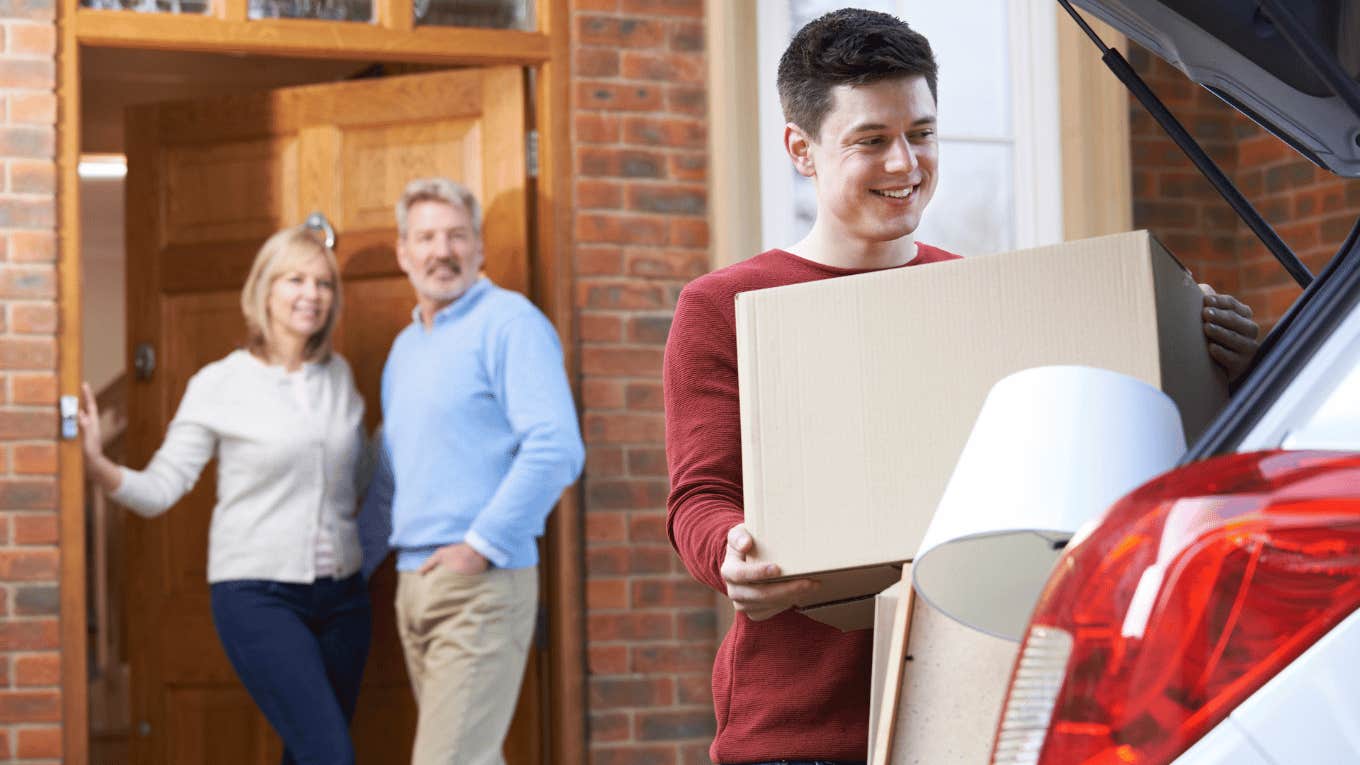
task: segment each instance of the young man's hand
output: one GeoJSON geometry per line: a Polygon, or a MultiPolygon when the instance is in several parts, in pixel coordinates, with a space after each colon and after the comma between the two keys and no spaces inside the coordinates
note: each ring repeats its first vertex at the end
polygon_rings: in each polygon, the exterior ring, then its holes
{"type": "Polygon", "coordinates": [[[465,543],[457,543],[438,548],[420,567],[419,573],[425,574],[438,568],[444,568],[456,573],[472,575],[481,573],[489,569],[489,561],[473,548],[465,543]]]}
{"type": "Polygon", "coordinates": [[[738,524],[728,531],[726,552],[721,568],[721,575],[727,587],[727,595],[737,611],[745,613],[750,620],[761,621],[774,616],[793,606],[796,600],[819,586],[818,582],[810,579],[798,579],[779,582],[763,581],[780,575],[778,565],[748,562],[745,557],[754,548],[754,541],[743,525],[738,524]]]}
{"type": "Polygon", "coordinates": [[[1257,339],[1261,328],[1252,320],[1253,313],[1251,308],[1232,296],[1217,294],[1209,284],[1199,284],[1204,294],[1203,328],[1211,356],[1226,372],[1230,382],[1236,382],[1249,366],[1259,346],[1257,339]]]}

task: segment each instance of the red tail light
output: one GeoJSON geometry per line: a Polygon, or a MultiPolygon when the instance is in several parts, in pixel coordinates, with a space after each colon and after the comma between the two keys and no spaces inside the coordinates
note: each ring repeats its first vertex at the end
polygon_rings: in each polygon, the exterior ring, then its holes
{"type": "Polygon", "coordinates": [[[1360,605],[1360,455],[1311,452],[1266,452],[1223,457],[1188,466],[1151,482],[1117,503],[1094,532],[1065,552],[1039,601],[1014,676],[993,754],[993,765],[1161,764],[1170,762],[1227,716],[1233,708],[1360,605]]]}

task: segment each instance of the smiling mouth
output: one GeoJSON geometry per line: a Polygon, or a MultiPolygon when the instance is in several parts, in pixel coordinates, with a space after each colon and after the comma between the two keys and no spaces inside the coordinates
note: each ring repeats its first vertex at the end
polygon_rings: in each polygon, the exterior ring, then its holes
{"type": "Polygon", "coordinates": [[[899,200],[904,200],[910,197],[916,190],[917,186],[906,187],[908,188],[894,189],[871,189],[871,192],[882,197],[899,200]]]}
{"type": "Polygon", "coordinates": [[[429,269],[428,274],[432,276],[443,277],[449,276],[454,277],[461,275],[462,269],[456,265],[448,264],[441,264],[429,269]]]}

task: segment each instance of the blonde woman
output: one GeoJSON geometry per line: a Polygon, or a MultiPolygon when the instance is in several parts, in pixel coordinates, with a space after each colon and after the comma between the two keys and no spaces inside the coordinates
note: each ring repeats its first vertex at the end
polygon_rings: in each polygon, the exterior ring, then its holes
{"type": "Polygon", "coordinates": [[[208,576],[214,620],[220,640],[240,679],[285,744],[284,763],[353,764],[354,754],[348,730],[369,645],[371,617],[355,520],[363,450],[362,405],[346,361],[331,350],[331,335],[341,304],[336,256],[306,229],[298,226],[275,233],[259,250],[241,295],[249,337],[248,346],[204,367],[192,377],[165,439],[148,466],[140,472],[116,465],[102,454],[98,410],[88,384],[80,417],[87,465],[101,487],[117,501],[147,518],[165,512],[192,488],[210,458],[218,457],[218,494],[211,521],[208,556],[208,576]]]}

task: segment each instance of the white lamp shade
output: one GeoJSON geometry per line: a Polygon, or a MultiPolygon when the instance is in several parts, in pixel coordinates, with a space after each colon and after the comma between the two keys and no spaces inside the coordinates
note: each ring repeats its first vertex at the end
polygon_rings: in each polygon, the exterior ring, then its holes
{"type": "Polygon", "coordinates": [[[970,627],[1018,642],[1064,543],[1083,525],[1101,515],[1117,499],[1175,464],[1186,450],[1182,426],[1175,404],[1161,391],[1132,377],[1101,369],[1073,366],[1031,368],[1002,379],[989,392],[913,563],[915,590],[936,608],[970,627]]]}

